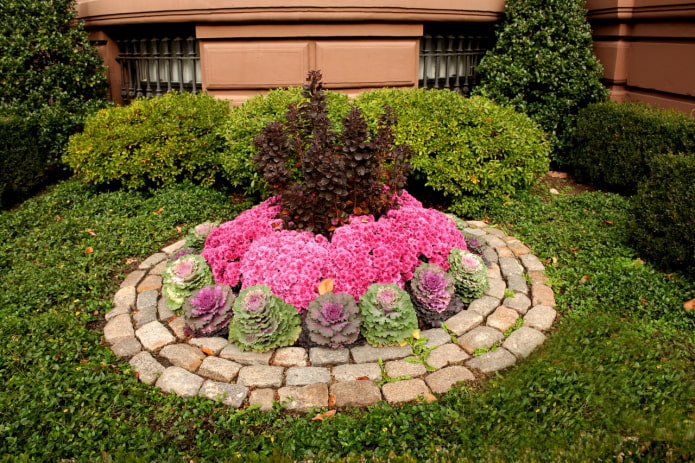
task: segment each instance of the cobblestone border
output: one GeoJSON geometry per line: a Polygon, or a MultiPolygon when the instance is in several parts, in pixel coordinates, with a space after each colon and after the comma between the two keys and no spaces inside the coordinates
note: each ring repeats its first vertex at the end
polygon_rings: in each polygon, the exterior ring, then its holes
{"type": "Polygon", "coordinates": [[[522,242],[483,222],[468,221],[466,231],[485,241],[484,254],[488,262],[489,289],[465,310],[447,320],[446,325],[455,338],[441,328],[422,331],[421,336],[428,338],[427,346],[433,348],[426,362],[436,370],[428,371],[422,363],[410,363],[405,359],[413,354],[411,346],[375,348],[368,345],[341,349],[286,347],[265,353],[243,352],[223,338],[187,338],[183,332],[183,319],[168,309],[161,293],[162,273],[169,257],[185,246],[183,240],[168,246],[144,260],[136,270],[127,275],[113,299],[113,309],[107,313],[103,337],[117,356],[129,361],[141,381],[184,397],[200,395],[236,408],[257,404],[264,410],[269,410],[278,399],[288,411],[306,412],[313,407],[369,406],[383,400],[391,404],[410,401],[437,393],[445,393],[459,382],[470,382],[513,365],[526,357],[543,342],[556,317],[554,293],[546,283],[543,264],[522,242]],[[520,318],[524,323],[505,337],[504,333],[517,325],[520,318]]]}

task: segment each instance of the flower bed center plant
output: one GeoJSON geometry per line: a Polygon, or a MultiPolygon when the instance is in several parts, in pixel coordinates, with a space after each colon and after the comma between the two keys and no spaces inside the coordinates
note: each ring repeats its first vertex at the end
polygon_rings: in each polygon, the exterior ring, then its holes
{"type": "Polygon", "coordinates": [[[185,255],[170,264],[164,274],[165,292],[172,310],[182,308],[190,334],[220,333],[220,320],[229,320],[229,339],[241,349],[263,351],[297,342],[303,322],[310,343],[337,348],[356,342],[361,333],[368,343],[379,346],[403,343],[418,329],[419,323],[434,327],[485,291],[487,284],[487,270],[481,258],[469,252],[463,234],[452,219],[437,210],[426,208],[404,190],[410,147],[394,144],[392,132],[395,116],[387,106],[373,134],[358,109],[353,108],[342,122],[342,131],[337,132],[329,121],[319,72],[311,71],[304,89],[305,102],[288,106],[285,123],[270,123],[254,141],[259,150],[253,159],[276,195],[228,222],[195,227],[188,239],[191,246],[206,240],[201,255],[185,255]],[[215,284],[228,287],[229,291],[214,290],[215,297],[201,297],[199,289],[213,284],[208,276],[211,269],[215,284]],[[214,327],[205,327],[206,319],[216,323],[214,327]],[[226,316],[231,305],[233,315],[226,316]]]}

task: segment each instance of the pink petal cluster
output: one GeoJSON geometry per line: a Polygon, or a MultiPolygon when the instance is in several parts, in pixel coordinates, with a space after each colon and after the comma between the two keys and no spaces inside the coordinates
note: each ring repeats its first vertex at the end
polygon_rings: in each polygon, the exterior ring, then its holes
{"type": "Polygon", "coordinates": [[[335,230],[330,242],[323,236],[309,233],[280,230],[280,221],[275,218],[279,211],[277,199],[272,198],[215,229],[208,238],[202,254],[211,266],[216,282],[234,287],[241,283],[243,288],[258,284],[269,285],[274,293],[303,312],[318,295],[318,283],[325,278],[334,279],[334,292],[351,294],[357,301],[372,283],[386,284],[393,283],[403,289],[417,266],[424,261],[449,269],[447,258],[452,248],[466,249],[464,237],[451,220],[436,210],[423,208],[421,203],[404,191],[397,199],[399,209],[393,209],[375,221],[372,216],[353,216],[349,223],[335,230]]]}

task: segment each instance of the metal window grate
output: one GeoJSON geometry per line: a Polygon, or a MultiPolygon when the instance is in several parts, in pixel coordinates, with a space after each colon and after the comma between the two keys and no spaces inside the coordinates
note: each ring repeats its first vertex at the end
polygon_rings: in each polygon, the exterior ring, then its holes
{"type": "Polygon", "coordinates": [[[421,40],[419,74],[419,87],[429,89],[450,89],[468,97],[478,81],[478,76],[475,68],[489,47],[491,37],[482,35],[469,36],[455,35],[424,35],[421,40]]]}
{"type": "Polygon", "coordinates": [[[202,87],[198,42],[193,36],[185,39],[178,37],[172,38],[164,37],[123,40],[116,41],[119,47],[119,55],[117,59],[121,67],[121,92],[124,102],[128,102],[137,97],[144,97],[160,96],[169,91],[186,91],[194,93],[201,91],[202,87]]]}

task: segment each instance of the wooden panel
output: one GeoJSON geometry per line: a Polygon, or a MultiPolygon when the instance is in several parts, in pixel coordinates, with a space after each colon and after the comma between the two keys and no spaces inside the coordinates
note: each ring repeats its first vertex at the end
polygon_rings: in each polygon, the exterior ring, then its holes
{"type": "Polygon", "coordinates": [[[259,89],[265,89],[290,86],[303,84],[310,65],[310,43],[306,41],[251,41],[247,42],[201,42],[201,62],[204,82],[206,89],[232,89],[236,88],[259,89]]]}
{"type": "Polygon", "coordinates": [[[418,40],[375,40],[343,41],[321,41],[316,43],[316,67],[322,71],[326,85],[330,87],[338,88],[361,87],[373,85],[384,86],[417,86],[417,79],[419,44],[418,40]]]}

